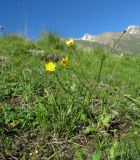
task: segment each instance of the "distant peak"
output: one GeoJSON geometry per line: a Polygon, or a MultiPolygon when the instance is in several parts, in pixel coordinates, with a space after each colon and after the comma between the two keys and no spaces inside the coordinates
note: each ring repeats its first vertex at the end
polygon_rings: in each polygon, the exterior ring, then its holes
{"type": "Polygon", "coordinates": [[[134,25],[130,25],[126,28],[129,29],[139,27],[134,25]]]}
{"type": "Polygon", "coordinates": [[[130,25],[129,25],[126,30],[127,32],[128,33],[133,35],[136,34],[140,34],[140,26],[130,25]]]}
{"type": "Polygon", "coordinates": [[[92,41],[94,40],[96,36],[94,36],[90,34],[86,33],[81,39],[83,40],[92,41]]]}

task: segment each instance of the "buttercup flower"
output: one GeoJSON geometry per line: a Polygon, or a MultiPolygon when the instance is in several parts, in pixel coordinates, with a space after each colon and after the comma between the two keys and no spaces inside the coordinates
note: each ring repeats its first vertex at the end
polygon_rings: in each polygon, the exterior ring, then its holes
{"type": "Polygon", "coordinates": [[[67,67],[69,64],[69,56],[67,55],[66,57],[61,60],[61,64],[63,67],[67,67]]]}
{"type": "Polygon", "coordinates": [[[45,66],[45,68],[47,72],[51,72],[55,71],[56,67],[56,64],[52,62],[48,62],[45,66]]]}
{"type": "Polygon", "coordinates": [[[69,48],[73,46],[74,40],[75,39],[70,38],[72,39],[70,39],[67,41],[66,42],[67,47],[69,48]]]}

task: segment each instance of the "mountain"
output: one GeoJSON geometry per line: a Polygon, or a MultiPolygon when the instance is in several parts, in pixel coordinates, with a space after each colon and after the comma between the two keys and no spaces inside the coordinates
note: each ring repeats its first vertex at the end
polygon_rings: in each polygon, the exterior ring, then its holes
{"type": "Polygon", "coordinates": [[[96,38],[97,37],[89,34],[85,34],[81,39],[81,40],[85,40],[89,41],[94,42],[96,38]]]}
{"type": "Polygon", "coordinates": [[[140,53],[140,26],[135,26],[131,25],[127,27],[124,34],[121,32],[106,32],[99,35],[96,35],[86,34],[81,38],[77,40],[78,44],[86,44],[85,46],[89,45],[88,46],[89,49],[90,47],[91,46],[97,45],[101,46],[105,46],[111,49],[122,35],[122,37],[119,41],[114,49],[114,51],[118,52],[131,53],[140,53]]]}
{"type": "Polygon", "coordinates": [[[132,26],[128,26],[128,28],[126,29],[129,34],[134,35],[140,35],[140,26],[134,26],[130,25],[132,26]]]}

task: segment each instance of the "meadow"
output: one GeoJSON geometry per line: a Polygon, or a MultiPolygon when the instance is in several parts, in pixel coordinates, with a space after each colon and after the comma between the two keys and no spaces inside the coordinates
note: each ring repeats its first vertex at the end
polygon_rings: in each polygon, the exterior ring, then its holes
{"type": "Polygon", "coordinates": [[[0,38],[0,159],[5,160],[58,160],[139,160],[140,158],[140,82],[140,55],[127,55],[123,54],[115,55],[110,52],[106,52],[99,48],[89,52],[78,48],[75,42],[70,42],[61,38],[55,34],[51,33],[43,33],[37,41],[32,41],[24,37],[16,35],[7,35],[0,38]]]}

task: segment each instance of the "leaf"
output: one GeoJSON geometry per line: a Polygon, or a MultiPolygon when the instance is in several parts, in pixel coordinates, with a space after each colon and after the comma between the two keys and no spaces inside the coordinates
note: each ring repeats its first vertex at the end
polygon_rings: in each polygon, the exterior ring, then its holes
{"type": "Polygon", "coordinates": [[[102,121],[102,122],[104,126],[108,126],[109,124],[109,120],[110,122],[111,116],[110,115],[106,115],[106,116],[102,121]]]}
{"type": "Polygon", "coordinates": [[[102,153],[99,149],[99,151],[95,151],[92,155],[92,160],[100,160],[102,155],[102,153]]]}
{"type": "Polygon", "coordinates": [[[140,105],[140,101],[137,100],[133,98],[129,95],[125,95],[123,96],[136,104],[140,105]]]}
{"type": "Polygon", "coordinates": [[[109,154],[110,152],[110,159],[114,159],[115,157],[115,149],[117,148],[118,144],[118,143],[119,142],[115,141],[110,149],[109,154]]]}
{"type": "Polygon", "coordinates": [[[89,134],[93,133],[94,129],[93,126],[91,126],[87,127],[85,130],[81,131],[85,134],[89,134]]]}

